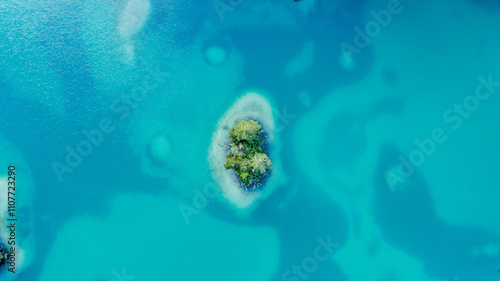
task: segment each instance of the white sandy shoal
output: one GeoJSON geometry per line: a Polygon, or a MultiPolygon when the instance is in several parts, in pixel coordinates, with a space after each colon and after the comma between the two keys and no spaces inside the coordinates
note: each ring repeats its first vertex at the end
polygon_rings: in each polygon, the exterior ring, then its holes
{"type": "Polygon", "coordinates": [[[217,128],[213,135],[211,144],[209,150],[209,162],[214,178],[218,185],[224,198],[227,199],[232,206],[238,209],[250,209],[256,205],[256,202],[265,198],[277,188],[278,184],[283,183],[283,178],[281,174],[281,164],[278,157],[280,148],[280,144],[275,133],[275,123],[273,117],[272,106],[266,97],[255,92],[249,92],[235,102],[224,114],[217,124],[217,128]],[[267,135],[266,144],[270,158],[273,164],[273,169],[270,176],[261,190],[253,191],[247,191],[242,188],[237,177],[233,171],[224,168],[229,140],[228,132],[234,125],[235,119],[244,119],[246,118],[256,120],[260,123],[267,135]]]}

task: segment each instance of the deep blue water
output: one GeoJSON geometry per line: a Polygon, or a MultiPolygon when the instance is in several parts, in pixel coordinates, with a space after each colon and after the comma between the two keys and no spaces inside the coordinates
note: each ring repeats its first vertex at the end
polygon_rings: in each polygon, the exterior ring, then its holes
{"type": "MultiPolygon", "coordinates": [[[[500,280],[500,227],[498,142],[500,59],[500,9],[495,1],[364,1],[344,0],[175,2],[166,0],[60,1],[14,1],[0,5],[0,160],[5,174],[9,165],[16,165],[18,173],[18,245],[25,252],[18,255],[16,275],[1,267],[0,280],[340,280],[486,280],[500,280]],[[207,153],[218,121],[237,99],[250,90],[259,92],[271,102],[281,151],[276,160],[283,183],[249,210],[238,209],[221,195],[200,202],[199,192],[214,181],[207,153]],[[357,31],[375,23],[374,14],[390,14],[391,19],[373,33],[365,47],[356,45],[357,31]],[[150,152],[153,143],[163,136],[169,141],[159,146],[166,154],[150,152]],[[342,53],[344,42],[358,50],[350,54],[342,53]],[[211,46],[223,54],[210,57],[211,46]],[[84,132],[97,132],[92,141],[84,132]],[[186,218],[185,206],[195,211],[186,218]]],[[[3,170],[0,183],[7,190],[3,170]]]]}

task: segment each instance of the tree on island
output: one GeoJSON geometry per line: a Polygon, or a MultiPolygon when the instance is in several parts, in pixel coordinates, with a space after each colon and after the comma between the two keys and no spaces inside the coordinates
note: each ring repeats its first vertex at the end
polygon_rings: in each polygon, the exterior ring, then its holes
{"type": "Polygon", "coordinates": [[[0,267],[5,265],[8,259],[9,255],[8,249],[7,248],[5,252],[0,244],[0,267]]]}
{"type": "Polygon", "coordinates": [[[225,168],[234,170],[245,190],[251,187],[255,188],[261,185],[261,182],[272,168],[272,164],[271,161],[265,152],[265,145],[262,136],[263,132],[262,127],[257,121],[247,119],[243,120],[237,119],[235,122],[235,126],[229,131],[230,145],[228,153],[226,156],[225,168]]]}

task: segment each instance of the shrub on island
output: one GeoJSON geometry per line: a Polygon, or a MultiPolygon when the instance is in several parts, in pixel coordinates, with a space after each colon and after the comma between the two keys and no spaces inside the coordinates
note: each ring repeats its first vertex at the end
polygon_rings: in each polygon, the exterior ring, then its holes
{"type": "Polygon", "coordinates": [[[229,131],[230,145],[224,166],[225,168],[234,170],[244,188],[247,189],[251,186],[253,190],[262,185],[262,181],[272,168],[272,164],[269,158],[265,152],[265,146],[262,135],[263,133],[262,126],[256,121],[247,119],[243,120],[237,119],[233,128],[229,131]]]}
{"type": "Polygon", "coordinates": [[[2,247],[2,245],[0,245],[0,267],[6,265],[9,257],[9,252],[7,247],[5,250],[2,247]]]}

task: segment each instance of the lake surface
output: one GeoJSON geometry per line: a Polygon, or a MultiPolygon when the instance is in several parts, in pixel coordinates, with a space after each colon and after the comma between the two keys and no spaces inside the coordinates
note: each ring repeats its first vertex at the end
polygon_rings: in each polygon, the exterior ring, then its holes
{"type": "Polygon", "coordinates": [[[205,280],[468,281],[500,281],[500,109],[500,4],[491,0],[430,1],[394,0],[255,0],[174,1],[168,0],[14,0],[0,2],[0,224],[0,244],[5,249],[11,236],[8,205],[9,167],[16,168],[15,263],[0,267],[0,280],[80,281],[205,280]],[[269,181],[268,192],[246,209],[236,206],[221,193],[211,163],[209,149],[219,121],[234,103],[248,92],[260,93],[272,107],[273,122],[276,139],[270,146],[277,180],[269,181]]]}

